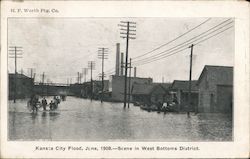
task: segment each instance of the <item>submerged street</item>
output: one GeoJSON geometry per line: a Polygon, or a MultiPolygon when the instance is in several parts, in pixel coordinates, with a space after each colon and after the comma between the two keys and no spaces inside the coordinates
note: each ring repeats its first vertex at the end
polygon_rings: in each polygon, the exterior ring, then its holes
{"type": "MultiPolygon", "coordinates": [[[[66,101],[62,101],[59,105],[58,109],[54,111],[42,111],[41,107],[37,113],[30,112],[27,108],[27,100],[17,100],[17,102],[9,101],[8,131],[8,135],[9,140],[29,140],[68,141],[226,141],[232,141],[232,120],[230,115],[226,114],[218,114],[214,113],[208,114],[200,114],[196,115],[192,114],[189,119],[185,113],[166,113],[148,112],[132,105],[128,109],[124,109],[122,103],[113,103],[97,101],[73,97],[67,97],[66,101]]],[[[52,97],[47,98],[48,103],[52,97]]]]}

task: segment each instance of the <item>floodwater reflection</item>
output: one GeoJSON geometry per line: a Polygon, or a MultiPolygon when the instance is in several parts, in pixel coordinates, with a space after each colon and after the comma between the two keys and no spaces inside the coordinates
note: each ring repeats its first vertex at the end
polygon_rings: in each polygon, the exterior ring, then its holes
{"type": "Polygon", "coordinates": [[[124,109],[122,103],[114,103],[95,101],[72,97],[67,97],[66,101],[60,103],[58,109],[54,111],[42,111],[41,107],[37,113],[30,113],[26,106],[27,100],[19,100],[15,103],[9,100],[8,129],[9,140],[42,140],[65,141],[114,141],[118,140],[129,141],[209,141],[228,141],[232,140],[232,121],[231,116],[223,114],[205,114],[191,115],[189,119],[185,113],[173,113],[149,112],[142,110],[138,107],[131,105],[129,109],[124,109]]]}

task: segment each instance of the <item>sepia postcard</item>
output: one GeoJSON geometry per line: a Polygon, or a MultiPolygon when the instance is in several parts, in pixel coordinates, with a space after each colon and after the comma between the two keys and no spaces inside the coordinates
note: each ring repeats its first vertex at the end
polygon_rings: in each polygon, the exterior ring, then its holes
{"type": "Polygon", "coordinates": [[[249,60],[250,12],[249,3],[242,1],[100,1],[38,1],[15,0],[11,1],[1,1],[1,133],[0,137],[1,145],[0,158],[7,158],[250,158],[249,120],[250,109],[249,88],[250,90],[249,60]]]}

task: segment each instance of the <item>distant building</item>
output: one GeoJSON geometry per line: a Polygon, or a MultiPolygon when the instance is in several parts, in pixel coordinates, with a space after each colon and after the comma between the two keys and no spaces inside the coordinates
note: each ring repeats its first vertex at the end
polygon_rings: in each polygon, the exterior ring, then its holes
{"type": "Polygon", "coordinates": [[[81,97],[82,95],[83,90],[85,89],[86,85],[85,83],[81,84],[75,83],[76,84],[72,84],[69,86],[69,90],[70,94],[75,95],[73,96],[81,97]]]}
{"type": "MultiPolygon", "coordinates": [[[[112,78],[112,100],[115,101],[122,102],[124,99],[124,91],[125,77],[123,76],[119,76],[113,75],[112,78]]],[[[152,82],[152,78],[143,78],[135,77],[131,77],[130,87],[130,91],[132,89],[132,85],[135,83],[140,84],[151,84],[152,82]]],[[[127,82],[127,93],[129,93],[129,78],[126,79],[128,79],[127,82]]]]}
{"type": "MultiPolygon", "coordinates": [[[[34,86],[34,92],[39,95],[46,96],[63,95],[73,95],[72,93],[70,94],[69,88],[71,88],[67,85],[58,83],[35,83],[34,86]]],[[[72,92],[72,87],[71,90],[72,92]]]]}
{"type": "Polygon", "coordinates": [[[177,97],[178,107],[179,111],[185,111],[189,110],[191,111],[195,111],[195,110],[198,106],[198,92],[197,81],[191,81],[191,102],[192,106],[193,107],[189,108],[189,81],[179,80],[174,80],[171,86],[171,89],[176,99],[177,97]]]}
{"type": "MultiPolygon", "coordinates": [[[[87,97],[90,98],[91,96],[91,82],[86,82],[82,84],[78,84],[79,88],[78,91],[80,96],[87,98],[87,97]]],[[[92,90],[93,94],[93,98],[98,99],[102,91],[102,81],[97,81],[93,80],[93,86],[92,90]]],[[[104,80],[104,89],[103,87],[104,93],[108,92],[109,88],[109,82],[108,80],[104,80]]]]}
{"type": "Polygon", "coordinates": [[[140,103],[155,104],[159,102],[163,103],[164,102],[166,97],[168,93],[167,89],[166,89],[160,84],[142,84],[134,83],[132,87],[132,101],[135,102],[140,103]]]}
{"type": "MultiPolygon", "coordinates": [[[[93,81],[93,94],[95,99],[100,99],[102,91],[102,81],[93,81]]],[[[104,80],[104,86],[103,91],[104,93],[108,92],[109,88],[109,80],[104,80]]]]}
{"type": "Polygon", "coordinates": [[[197,83],[199,88],[199,104],[198,111],[201,112],[223,112],[228,113],[232,112],[233,98],[233,67],[221,66],[210,66],[206,65],[203,69],[197,83]]]}
{"type": "Polygon", "coordinates": [[[17,72],[16,79],[15,81],[15,75],[16,74],[12,73],[8,75],[9,81],[9,99],[13,99],[15,95],[17,99],[19,98],[23,98],[30,97],[33,91],[34,81],[33,79],[26,76],[22,74],[18,74],[17,72]]]}

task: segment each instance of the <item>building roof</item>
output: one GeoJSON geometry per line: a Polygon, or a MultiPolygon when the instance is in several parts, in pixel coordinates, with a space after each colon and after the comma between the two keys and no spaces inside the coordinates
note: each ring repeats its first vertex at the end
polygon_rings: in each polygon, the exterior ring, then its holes
{"type": "MultiPolygon", "coordinates": [[[[127,78],[131,78],[131,80],[134,79],[149,80],[153,81],[151,80],[154,80],[150,77],[146,78],[147,77],[136,77],[135,77],[132,76],[127,78]]],[[[116,75],[112,75],[112,78],[116,78],[123,79],[126,77],[124,76],[122,76],[118,75],[120,76],[116,75]]]]}
{"type": "Polygon", "coordinates": [[[132,87],[132,94],[135,95],[143,95],[152,93],[154,89],[156,89],[158,87],[162,88],[165,92],[167,90],[160,84],[153,83],[151,84],[142,84],[134,83],[132,87]]]}
{"type": "MultiPolygon", "coordinates": [[[[18,79],[22,78],[31,79],[31,78],[23,74],[18,74],[17,72],[17,78],[20,78],[18,79]]],[[[15,74],[16,73],[9,73],[9,77],[12,78],[14,78],[15,74]]]]}
{"type": "Polygon", "coordinates": [[[213,74],[216,76],[214,77],[219,77],[220,84],[232,85],[233,83],[233,67],[229,66],[217,66],[209,65],[205,65],[199,78],[197,84],[199,84],[201,80],[205,73],[206,74],[213,74]]]}
{"type": "Polygon", "coordinates": [[[160,85],[166,89],[169,89],[171,87],[172,83],[160,83],[160,85]]]}
{"type": "MultiPolygon", "coordinates": [[[[171,86],[171,89],[180,90],[189,90],[189,81],[183,80],[174,80],[171,86]]],[[[192,80],[191,83],[191,90],[194,91],[198,91],[198,86],[195,84],[197,84],[197,80],[192,80]]]]}
{"type": "Polygon", "coordinates": [[[151,83],[154,85],[160,85],[167,90],[170,89],[170,88],[172,84],[173,83],[151,83]]]}

